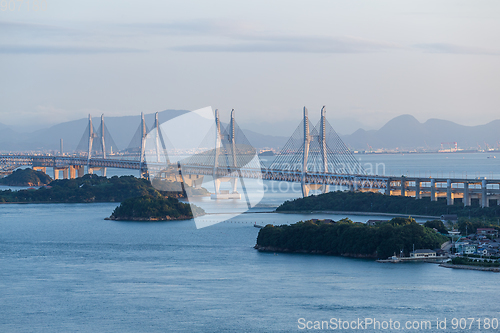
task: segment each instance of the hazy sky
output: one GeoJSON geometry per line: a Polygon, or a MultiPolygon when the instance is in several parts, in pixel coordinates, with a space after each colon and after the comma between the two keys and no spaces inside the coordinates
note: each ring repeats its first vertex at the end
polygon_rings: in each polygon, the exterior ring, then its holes
{"type": "Polygon", "coordinates": [[[307,106],[315,123],[322,106],[326,104],[329,120],[338,132],[346,134],[360,127],[377,128],[395,116],[408,113],[422,122],[430,118],[442,118],[465,124],[477,125],[500,118],[500,1],[436,1],[351,1],[159,1],[78,1],[56,0],[37,1],[46,5],[45,11],[29,11],[25,0],[23,4],[17,0],[15,11],[0,11],[0,123],[31,129],[102,113],[108,116],[133,115],[171,109],[193,110],[208,106],[219,109],[222,117],[229,118],[230,109],[235,108],[240,126],[263,132],[289,136],[301,119],[303,105],[307,106]]]}

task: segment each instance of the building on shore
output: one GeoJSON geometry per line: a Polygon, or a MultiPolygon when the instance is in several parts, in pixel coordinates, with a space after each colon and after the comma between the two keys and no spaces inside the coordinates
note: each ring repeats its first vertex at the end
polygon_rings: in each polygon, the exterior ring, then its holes
{"type": "Polygon", "coordinates": [[[436,256],[436,252],[432,250],[428,249],[420,249],[410,252],[410,258],[435,258],[436,256]]]}

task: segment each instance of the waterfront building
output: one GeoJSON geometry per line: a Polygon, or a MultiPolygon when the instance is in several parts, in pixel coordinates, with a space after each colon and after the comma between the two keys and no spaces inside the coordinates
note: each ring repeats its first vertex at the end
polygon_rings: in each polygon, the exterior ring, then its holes
{"type": "Polygon", "coordinates": [[[432,250],[428,249],[420,249],[410,252],[410,257],[413,258],[435,258],[436,256],[436,252],[432,250]]]}

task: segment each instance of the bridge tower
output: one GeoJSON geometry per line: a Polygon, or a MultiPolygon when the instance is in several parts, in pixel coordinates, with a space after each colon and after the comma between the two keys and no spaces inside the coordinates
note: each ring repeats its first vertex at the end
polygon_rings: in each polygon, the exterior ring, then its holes
{"type": "Polygon", "coordinates": [[[89,115],[89,124],[88,129],[89,127],[88,138],[88,145],[87,164],[89,168],[89,166],[92,152],[92,148],[94,136],[94,130],[92,122],[92,118],[90,114],[89,115]]]}
{"type": "MultiPolygon", "coordinates": [[[[320,140],[322,157],[323,163],[323,167],[324,173],[328,173],[328,159],[327,152],[326,131],[326,106],[323,106],[321,110],[320,131],[320,140]]],[[[322,187],[322,192],[325,193],[329,192],[329,185],[325,184],[322,187]]]]}
{"type": "Polygon", "coordinates": [[[104,120],[104,116],[102,113],[101,118],[101,130],[100,134],[101,138],[101,143],[103,155],[103,158],[106,159],[105,139],[105,133],[104,120]]]}
{"type": "Polygon", "coordinates": [[[215,147],[214,152],[215,154],[213,171],[213,175],[215,194],[219,194],[220,192],[220,181],[217,177],[217,171],[221,145],[221,131],[219,115],[218,109],[216,109],[215,112],[215,127],[216,125],[215,134],[215,147]]]}
{"type": "Polygon", "coordinates": [[[156,162],[158,162],[158,164],[161,160],[160,155],[160,136],[159,119],[159,115],[157,111],[155,114],[155,120],[154,127],[156,130],[155,140],[156,156],[156,162]]]}
{"type": "MultiPolygon", "coordinates": [[[[233,108],[231,112],[230,129],[230,139],[232,159],[232,166],[237,167],[236,153],[235,132],[235,117],[234,110],[233,108]]],[[[232,193],[238,194],[237,193],[237,186],[238,178],[232,177],[234,178],[231,178],[232,189],[232,193]]]]}
{"type": "Polygon", "coordinates": [[[94,129],[91,116],[89,113],[88,138],[88,143],[87,166],[87,170],[89,174],[93,174],[97,170],[101,170],[101,173],[105,178],[107,169],[106,167],[90,167],[90,162],[94,146],[94,139],[98,140],[96,149],[102,150],[103,158],[106,159],[105,136],[105,129],[104,116],[105,115],[101,114],[101,123],[100,127],[97,132],[99,133],[94,132],[94,129]]]}
{"type": "Polygon", "coordinates": [[[321,119],[314,127],[309,119],[307,107],[303,107],[303,119],[268,169],[282,173],[276,177],[287,177],[294,178],[294,181],[300,181],[303,197],[309,196],[310,190],[320,190],[324,193],[329,191],[329,183],[338,186],[347,186],[356,191],[358,185],[357,175],[367,175],[360,163],[334,130],[326,118],[326,108],[324,105],[321,110],[321,119]]]}
{"type": "Polygon", "coordinates": [[[303,114],[304,120],[303,118],[304,126],[304,137],[303,160],[302,173],[301,180],[301,184],[303,196],[304,197],[308,196],[309,190],[305,182],[306,175],[307,171],[307,166],[309,153],[310,143],[309,126],[308,111],[306,107],[304,107],[303,110],[303,114]]]}
{"type": "Polygon", "coordinates": [[[236,152],[237,151],[235,134],[236,130],[235,115],[235,110],[232,108],[229,130],[229,134],[225,131],[223,136],[222,132],[218,108],[215,111],[215,141],[213,175],[215,193],[212,195],[212,199],[217,199],[221,198],[228,199],[240,199],[241,195],[237,191],[237,187],[238,177],[228,175],[227,177],[221,176],[218,173],[219,167],[221,167],[229,169],[238,167],[236,152]],[[220,193],[220,185],[223,181],[225,182],[230,181],[232,189],[231,193],[220,193]],[[222,159],[222,166],[219,159],[222,159]]]}
{"type": "Polygon", "coordinates": [[[140,157],[140,172],[141,178],[147,177],[146,176],[146,170],[147,168],[144,162],[145,162],[145,150],[147,134],[147,130],[145,121],[144,114],[145,113],[141,112],[141,126],[140,124],[141,132],[141,136],[140,157]]]}
{"type": "MultiPolygon", "coordinates": [[[[308,196],[310,189],[321,189],[322,193],[327,193],[330,187],[326,184],[319,186],[315,184],[309,185],[305,183],[306,175],[308,171],[308,167],[309,153],[311,149],[311,143],[316,137],[310,133],[310,124],[308,116],[308,111],[305,106],[303,110],[304,136],[303,149],[301,185],[302,189],[302,193],[304,197],[308,196]]],[[[328,160],[326,136],[326,106],[323,106],[321,110],[321,114],[319,134],[317,138],[321,155],[321,161],[324,174],[328,173],[328,160]]]]}

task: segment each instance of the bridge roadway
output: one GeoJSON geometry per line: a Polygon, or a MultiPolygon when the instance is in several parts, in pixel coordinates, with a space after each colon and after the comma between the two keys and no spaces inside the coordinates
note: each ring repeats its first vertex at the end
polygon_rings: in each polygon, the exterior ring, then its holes
{"type": "MultiPolygon", "coordinates": [[[[360,175],[325,173],[306,172],[305,183],[311,185],[330,185],[347,187],[352,190],[379,192],[383,190],[386,195],[409,196],[419,199],[428,196],[432,201],[436,201],[440,198],[446,198],[448,205],[454,205],[454,199],[461,199],[465,206],[470,206],[473,199],[478,199],[481,207],[490,207],[490,201],[496,201],[496,205],[500,205],[500,179],[495,179],[434,178],[382,176],[374,175],[360,175]]],[[[218,178],[225,178],[238,177],[276,181],[301,182],[302,178],[302,171],[234,168],[218,168],[216,173],[218,178]]],[[[181,167],[185,179],[191,175],[200,175],[213,176],[213,167],[205,166],[185,166],[181,167]]]]}
{"type": "MultiPolygon", "coordinates": [[[[492,201],[500,206],[500,179],[431,178],[340,174],[307,172],[305,176],[305,183],[309,185],[329,185],[347,187],[353,190],[378,192],[382,190],[388,195],[409,196],[417,198],[428,197],[434,202],[441,197],[446,198],[448,204],[452,205],[455,198],[460,198],[465,206],[470,206],[473,199],[478,199],[481,207],[488,207],[492,201]]],[[[72,156],[28,155],[16,154],[18,155],[0,155],[0,168],[9,169],[14,167],[31,165],[35,169],[41,170],[45,172],[47,167],[54,168],[54,178],[58,179],[58,171],[62,169],[65,178],[75,178],[76,174],[83,176],[84,166],[88,167],[88,172],[103,168],[118,168],[136,170],[140,170],[142,175],[146,175],[148,168],[153,174],[165,170],[165,163],[151,163],[147,164],[132,160],[106,158],[91,158],[72,156]]],[[[215,173],[217,178],[233,178],[237,177],[275,181],[296,182],[301,182],[303,176],[301,171],[244,168],[218,167],[215,173]]],[[[199,185],[204,176],[214,177],[214,166],[196,165],[182,165],[183,179],[189,183],[191,178],[199,181],[190,183],[199,185]]],[[[170,172],[178,172],[175,165],[169,165],[170,172]]]]}

